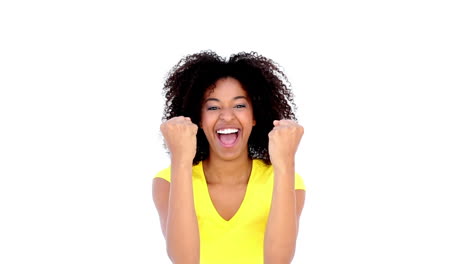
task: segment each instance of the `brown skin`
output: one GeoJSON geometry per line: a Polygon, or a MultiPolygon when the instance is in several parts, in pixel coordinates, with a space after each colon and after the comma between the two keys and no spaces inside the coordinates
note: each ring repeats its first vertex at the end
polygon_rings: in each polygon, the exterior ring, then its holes
{"type": "Polygon", "coordinates": [[[271,208],[264,239],[264,257],[265,263],[290,263],[294,256],[296,242],[300,215],[304,204],[305,194],[303,190],[295,190],[295,155],[304,131],[303,127],[291,120],[275,120],[273,129],[269,134],[269,152],[274,171],[274,185],[271,208]]]}
{"type": "MultiPolygon", "coordinates": [[[[255,124],[250,100],[238,81],[231,78],[224,78],[217,81],[215,89],[205,95],[205,99],[211,98],[216,100],[207,100],[202,107],[202,118],[200,126],[204,131],[210,145],[210,157],[202,163],[208,184],[209,192],[215,207],[220,215],[227,220],[234,216],[243,200],[253,161],[248,156],[247,142],[252,128],[255,124]],[[239,139],[235,146],[227,148],[218,143],[215,130],[226,127],[240,128],[239,139]]],[[[171,155],[171,184],[157,177],[153,183],[153,198],[160,217],[161,227],[166,238],[168,255],[174,263],[199,263],[199,232],[194,208],[191,175],[191,167],[196,145],[195,136],[197,126],[187,118],[175,117],[163,123],[161,129],[171,155]]],[[[264,247],[265,263],[290,263],[294,255],[299,220],[305,198],[305,192],[301,190],[294,190],[294,157],[303,133],[303,127],[291,120],[274,121],[274,127],[269,136],[269,152],[275,175],[275,182],[270,213],[265,234],[264,247]]]]}
{"type": "Polygon", "coordinates": [[[171,154],[171,184],[157,179],[153,181],[153,198],[160,216],[161,226],[166,239],[168,255],[173,263],[199,263],[199,233],[197,219],[194,206],[192,180],[192,160],[196,152],[196,135],[198,127],[190,121],[190,118],[184,117],[175,117],[162,124],[160,128],[165,140],[167,146],[171,154]]]}
{"type": "MultiPolygon", "coordinates": [[[[208,90],[205,94],[205,102],[202,107],[201,112],[201,127],[209,143],[209,158],[203,163],[214,164],[221,168],[225,165],[232,166],[231,160],[238,163],[233,165],[241,165],[245,162],[248,162],[248,152],[247,143],[253,127],[255,124],[252,105],[247,93],[236,79],[228,77],[218,80],[215,84],[215,90],[208,90]],[[238,141],[236,145],[232,147],[225,147],[221,145],[218,139],[217,130],[225,128],[235,128],[239,129],[238,136],[238,141]]],[[[233,178],[238,178],[223,172],[225,170],[221,170],[216,174],[221,173],[226,174],[226,178],[221,176],[219,180],[229,180],[233,178]]],[[[204,167],[210,170],[211,165],[204,167]]],[[[240,174],[245,176],[245,172],[240,174]]]]}

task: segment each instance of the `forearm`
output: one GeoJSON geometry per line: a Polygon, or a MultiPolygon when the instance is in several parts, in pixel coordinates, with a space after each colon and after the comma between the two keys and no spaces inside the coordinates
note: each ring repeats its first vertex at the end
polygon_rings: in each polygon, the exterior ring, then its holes
{"type": "Polygon", "coordinates": [[[292,261],[294,254],[297,235],[297,224],[296,203],[294,175],[294,165],[291,165],[284,169],[275,169],[274,184],[271,208],[265,234],[264,245],[264,253],[265,263],[271,264],[272,263],[289,263],[292,261]]]}
{"type": "Polygon", "coordinates": [[[181,164],[176,164],[172,163],[171,170],[171,183],[168,206],[168,212],[166,232],[167,252],[173,263],[199,263],[199,235],[198,224],[194,205],[192,179],[192,172],[191,163],[181,164]]]}

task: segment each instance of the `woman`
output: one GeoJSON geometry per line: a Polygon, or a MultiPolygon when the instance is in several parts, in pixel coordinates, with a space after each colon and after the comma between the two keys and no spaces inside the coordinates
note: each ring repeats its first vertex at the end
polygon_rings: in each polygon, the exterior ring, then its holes
{"type": "Polygon", "coordinates": [[[295,154],[303,133],[303,128],[295,122],[294,105],[286,77],[274,62],[255,53],[241,53],[233,55],[226,61],[215,53],[209,51],[190,55],[182,59],[171,71],[164,87],[166,104],[161,131],[170,154],[171,166],[157,174],[153,182],[153,197],[160,219],[162,231],[166,241],[168,255],[173,263],[227,264],[232,263],[290,263],[294,255],[300,215],[304,204],[305,190],[302,179],[295,171],[295,154]]]}

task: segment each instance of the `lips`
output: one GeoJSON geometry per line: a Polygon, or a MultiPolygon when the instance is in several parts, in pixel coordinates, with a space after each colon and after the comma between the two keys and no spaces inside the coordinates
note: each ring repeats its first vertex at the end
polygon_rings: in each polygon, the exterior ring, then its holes
{"type": "Polygon", "coordinates": [[[234,146],[237,141],[239,133],[240,130],[236,128],[222,128],[224,129],[219,129],[216,131],[217,135],[217,137],[219,140],[222,146],[226,147],[230,147],[234,146]]]}

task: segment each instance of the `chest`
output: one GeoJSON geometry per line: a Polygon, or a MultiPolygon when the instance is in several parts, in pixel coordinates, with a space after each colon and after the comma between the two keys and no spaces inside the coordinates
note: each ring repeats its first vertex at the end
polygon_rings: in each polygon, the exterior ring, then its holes
{"type": "Polygon", "coordinates": [[[214,184],[208,184],[208,190],[211,201],[218,214],[227,221],[231,219],[239,210],[245,198],[247,190],[247,184],[228,185],[214,184]]]}

